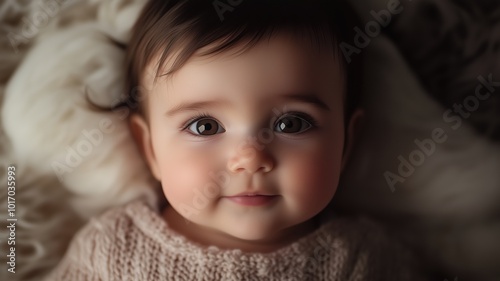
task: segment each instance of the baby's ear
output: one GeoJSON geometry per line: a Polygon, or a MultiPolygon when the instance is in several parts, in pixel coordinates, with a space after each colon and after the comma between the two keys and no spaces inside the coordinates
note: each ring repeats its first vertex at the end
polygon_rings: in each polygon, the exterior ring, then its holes
{"type": "Polygon", "coordinates": [[[154,152],[149,125],[148,124],[142,115],[135,113],[129,119],[129,124],[130,130],[135,141],[142,155],[145,159],[152,173],[157,180],[161,181],[158,165],[154,152]]]}
{"type": "Polygon", "coordinates": [[[343,153],[341,171],[343,171],[350,156],[353,147],[355,142],[359,136],[361,131],[365,113],[363,109],[357,108],[353,113],[347,125],[345,136],[344,149],[343,153]]]}

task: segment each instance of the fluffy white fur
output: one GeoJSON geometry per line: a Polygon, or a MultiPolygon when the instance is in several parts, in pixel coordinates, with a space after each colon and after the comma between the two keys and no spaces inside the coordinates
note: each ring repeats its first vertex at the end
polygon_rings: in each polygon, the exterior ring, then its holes
{"type": "MultiPolygon", "coordinates": [[[[96,104],[109,107],[123,99],[125,95],[123,88],[124,80],[123,69],[124,51],[116,46],[110,39],[124,41],[128,30],[114,30],[112,26],[120,26],[120,19],[129,29],[134,17],[126,8],[116,14],[111,12],[114,0],[99,6],[97,21],[83,23],[43,36],[26,57],[7,86],[2,111],[3,127],[12,144],[12,152],[21,169],[32,169],[29,176],[34,177],[40,174],[55,174],[76,197],[77,211],[88,216],[116,204],[121,204],[142,194],[151,193],[151,176],[143,162],[129,133],[126,120],[127,114],[123,111],[104,111],[94,110],[87,104],[86,95],[96,104]]],[[[140,8],[136,6],[135,15],[140,8]]]]}
{"type": "MultiPolygon", "coordinates": [[[[1,122],[8,139],[1,142],[0,153],[12,152],[7,161],[18,164],[21,180],[18,190],[30,207],[31,214],[22,213],[37,231],[25,226],[19,230],[26,244],[33,243],[35,252],[24,270],[33,272],[50,268],[56,258],[52,253],[62,246],[53,239],[67,223],[71,210],[61,206],[62,198],[71,198],[74,210],[85,217],[140,196],[151,198],[151,177],[130,136],[122,112],[92,111],[85,99],[85,89],[89,90],[91,100],[100,105],[111,105],[123,94],[123,51],[111,41],[128,42],[131,26],[144,2],[123,0],[93,1],[79,3],[60,15],[39,34],[36,44],[25,58],[6,88],[1,115],[1,122]],[[74,148],[86,138],[82,131],[99,129],[99,122],[108,118],[115,128],[112,133],[102,132],[103,138],[99,144],[91,146],[91,153],[82,157],[82,162],[69,172],[61,174],[64,182],[57,182],[53,162],[69,166],[66,160],[69,148],[74,148]],[[49,212],[51,204],[60,212],[49,212]],[[49,218],[53,224],[43,225],[49,218]],[[42,217],[32,217],[37,211],[42,217]],[[62,194],[61,197],[48,194],[62,194]]],[[[500,178],[497,171],[500,157],[500,149],[498,145],[477,137],[465,123],[455,132],[442,119],[443,109],[428,97],[393,44],[382,36],[365,50],[368,60],[365,104],[370,117],[360,143],[347,170],[342,189],[336,198],[338,206],[351,211],[367,211],[387,221],[396,223],[400,232],[439,268],[459,277],[474,276],[496,280],[500,277],[496,261],[500,260],[500,251],[497,239],[500,235],[500,220],[498,214],[499,186],[500,178]],[[399,154],[405,157],[416,148],[413,140],[431,137],[432,128],[444,128],[449,137],[405,182],[397,185],[395,192],[391,191],[383,176],[385,171],[397,169],[399,154]]],[[[386,4],[386,0],[372,0],[357,8],[363,14],[372,9],[379,10],[386,4]]]]}

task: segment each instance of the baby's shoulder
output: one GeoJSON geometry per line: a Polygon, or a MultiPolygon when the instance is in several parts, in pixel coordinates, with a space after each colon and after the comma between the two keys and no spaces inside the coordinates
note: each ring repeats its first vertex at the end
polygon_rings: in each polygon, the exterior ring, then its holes
{"type": "MultiPolygon", "coordinates": [[[[144,264],[144,256],[149,256],[157,248],[154,240],[143,231],[145,225],[150,224],[151,219],[146,216],[155,216],[155,212],[144,203],[140,202],[133,202],[107,211],[100,215],[91,219],[73,238],[63,259],[57,267],[46,280],[120,280],[122,276],[128,276],[134,272],[139,275],[148,273],[138,270],[142,268],[147,268],[147,264],[144,264]],[[140,218],[144,219],[142,226],[138,225],[140,218]]],[[[142,276],[137,280],[153,280],[142,276]]]]}
{"type": "Polygon", "coordinates": [[[100,233],[102,238],[110,238],[125,235],[122,240],[132,238],[129,234],[137,232],[138,227],[140,229],[143,221],[147,226],[151,220],[156,220],[160,217],[152,208],[142,201],[134,201],[118,207],[111,208],[100,215],[90,219],[86,226],[82,230],[82,232],[88,231],[100,233]]]}
{"type": "MultiPolygon", "coordinates": [[[[324,226],[324,232],[331,236],[330,243],[336,249],[331,254],[337,257],[340,252],[343,258],[345,263],[349,264],[348,268],[355,269],[356,273],[365,276],[372,276],[374,280],[422,280],[420,274],[421,268],[412,250],[405,245],[401,238],[396,235],[391,229],[380,223],[370,218],[358,216],[359,217],[337,217],[324,226]],[[375,278],[376,275],[381,278],[375,278]]],[[[338,263],[336,259],[331,260],[338,263]]]]}
{"type": "Polygon", "coordinates": [[[348,217],[337,217],[333,219],[324,226],[324,230],[326,234],[333,237],[335,242],[343,245],[352,251],[370,253],[370,255],[387,254],[392,250],[397,254],[401,253],[405,247],[403,247],[400,237],[397,237],[391,229],[373,219],[362,216],[350,216],[348,217]]]}

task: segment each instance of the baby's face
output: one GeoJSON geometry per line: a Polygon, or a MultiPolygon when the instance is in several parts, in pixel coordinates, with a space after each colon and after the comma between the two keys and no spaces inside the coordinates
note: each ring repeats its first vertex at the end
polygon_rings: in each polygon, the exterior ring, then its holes
{"type": "MultiPolygon", "coordinates": [[[[150,90],[147,100],[147,113],[142,128],[143,147],[153,174],[161,182],[164,193],[175,213],[185,218],[191,225],[238,239],[256,241],[279,236],[310,219],[327,206],[336,191],[343,160],[344,136],[344,117],[343,103],[344,87],[339,64],[329,56],[308,51],[299,41],[280,34],[269,41],[263,40],[245,53],[237,55],[227,52],[211,57],[193,57],[167,82],[161,78],[153,84],[153,75],[144,74],[143,83],[150,90]],[[273,196],[231,197],[245,192],[273,196]]],[[[154,73],[155,65],[151,64],[146,73],[154,73]]]]}

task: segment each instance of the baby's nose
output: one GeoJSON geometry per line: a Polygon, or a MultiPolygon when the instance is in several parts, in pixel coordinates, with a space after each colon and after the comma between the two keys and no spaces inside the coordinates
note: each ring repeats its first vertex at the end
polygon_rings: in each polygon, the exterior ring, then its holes
{"type": "Polygon", "coordinates": [[[246,144],[239,147],[234,154],[228,161],[227,167],[230,172],[237,173],[245,172],[251,174],[259,172],[266,173],[270,172],[274,167],[274,161],[272,156],[266,148],[262,146],[258,147],[250,144],[246,144]]]}

